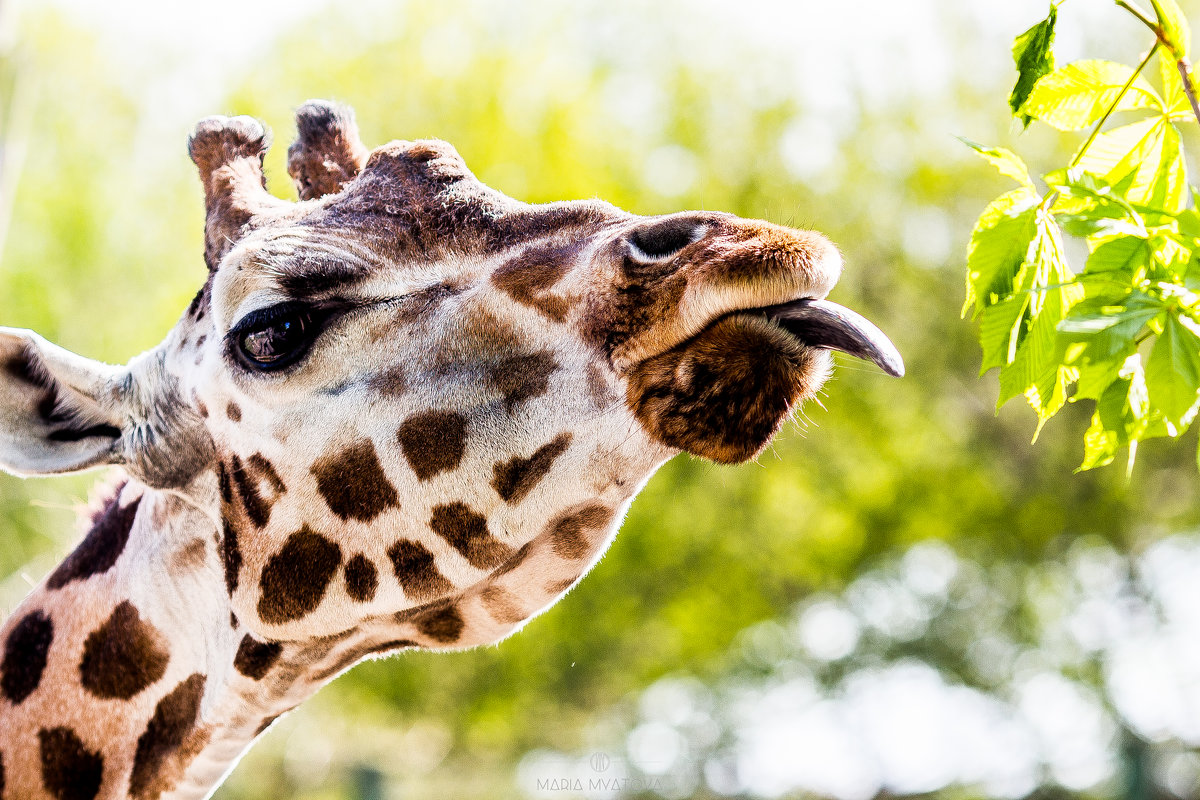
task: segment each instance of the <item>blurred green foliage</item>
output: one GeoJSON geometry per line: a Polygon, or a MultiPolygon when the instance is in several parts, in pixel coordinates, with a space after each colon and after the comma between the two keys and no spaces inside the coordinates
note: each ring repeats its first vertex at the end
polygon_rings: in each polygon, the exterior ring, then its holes
{"type": "MultiPolygon", "coordinates": [[[[1194,467],[1182,451],[1147,445],[1130,480],[1114,471],[1071,476],[1081,454],[1075,436],[1047,430],[1035,451],[1028,446],[1028,421],[1017,408],[993,412],[994,381],[975,381],[980,362],[970,331],[959,320],[963,251],[975,212],[1000,186],[992,171],[960,151],[950,134],[997,137],[1009,118],[1001,97],[1012,76],[952,72],[938,91],[880,104],[862,84],[848,89],[841,118],[786,87],[795,74],[754,42],[725,36],[728,18],[684,5],[522,3],[509,13],[492,4],[453,1],[356,12],[331,7],[268,46],[221,108],[201,107],[168,129],[87,33],[53,11],[30,12],[23,21],[22,52],[39,85],[30,141],[0,272],[0,321],[31,328],[87,356],[122,361],[159,341],[203,279],[201,194],[182,146],[192,120],[212,112],[250,113],[269,122],[280,142],[266,159],[272,192],[293,197],[283,166],[293,108],[308,97],[330,97],[354,105],[367,144],[432,136],[452,141],[482,180],[523,200],[542,201],[598,196],[641,214],[707,207],[822,230],[842,246],[848,268],[832,298],[862,312],[891,334],[909,366],[900,382],[847,358],[826,390],[756,463],[730,470],[682,456],[665,466],[638,498],[612,550],[574,592],[517,636],[497,646],[451,655],[412,654],[359,666],[267,733],[216,796],[227,800],[274,797],[345,798],[363,795],[382,773],[390,797],[508,798],[520,794],[514,766],[529,750],[584,750],[603,732],[603,715],[664,676],[685,673],[710,684],[764,671],[741,656],[745,630],[788,614],[814,592],[836,594],[920,541],[941,541],[977,568],[976,582],[1010,590],[1012,606],[997,605],[1013,638],[1036,641],[1039,595],[1025,595],[1015,575],[1061,558],[1080,536],[1125,555],[1200,522],[1194,467]],[[834,145],[810,155],[823,134],[834,145]]],[[[7,607],[71,545],[71,511],[94,475],[51,483],[0,477],[1,586],[7,607]]],[[[929,634],[901,648],[960,681],[990,689],[1004,681],[971,665],[966,646],[984,632],[966,627],[953,638],[929,634]]],[[[942,23],[951,63],[970,61],[977,22],[963,7],[946,5],[942,23]]],[[[1065,154],[1066,142],[1031,129],[1043,152],[1065,154]]],[[[1086,425],[1086,415],[1068,406],[1066,432],[1086,425]]],[[[978,796],[951,788],[942,797],[978,796]]]]}

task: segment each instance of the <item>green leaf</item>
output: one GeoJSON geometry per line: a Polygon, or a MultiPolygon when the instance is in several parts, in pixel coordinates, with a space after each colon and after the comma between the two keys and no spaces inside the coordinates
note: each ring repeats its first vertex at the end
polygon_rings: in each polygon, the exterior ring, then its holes
{"type": "Polygon", "coordinates": [[[1091,425],[1085,435],[1085,458],[1079,469],[1081,471],[1110,463],[1121,446],[1128,445],[1130,454],[1128,470],[1132,470],[1136,452],[1137,441],[1167,435],[1167,430],[1160,417],[1151,411],[1145,377],[1139,355],[1135,353],[1127,358],[1122,365],[1118,379],[1113,381],[1098,399],[1091,425]]]}
{"type": "Polygon", "coordinates": [[[983,355],[980,375],[994,367],[1005,367],[1013,361],[1021,341],[1022,326],[1029,303],[1029,294],[1020,294],[989,306],[980,314],[980,328],[979,337],[983,355]]]}
{"type": "Polygon", "coordinates": [[[1052,2],[1046,19],[1030,28],[1015,39],[1012,50],[1013,57],[1018,73],[1018,78],[1010,94],[1009,103],[1011,113],[1027,127],[1033,119],[1021,109],[1038,80],[1055,69],[1055,62],[1052,49],[1054,40],[1057,17],[1057,6],[1052,2]]]}
{"type": "Polygon", "coordinates": [[[1113,187],[1100,177],[1075,167],[1053,171],[1045,175],[1043,179],[1063,197],[1053,207],[1057,221],[1070,234],[1084,238],[1096,236],[1106,237],[1119,235],[1144,237],[1148,235],[1143,217],[1113,187]]]}
{"type": "Polygon", "coordinates": [[[1085,275],[1106,272],[1123,272],[1133,276],[1139,269],[1144,272],[1149,265],[1151,257],[1151,249],[1149,243],[1144,239],[1128,236],[1113,239],[1098,246],[1090,255],[1085,266],[1085,275]]]}
{"type": "Polygon", "coordinates": [[[1116,111],[1163,107],[1163,102],[1145,79],[1138,76],[1127,91],[1122,92],[1135,72],[1130,66],[1114,62],[1101,60],[1085,60],[1071,63],[1041,78],[1034,87],[1021,111],[1062,130],[1077,130],[1093,123],[1102,117],[1116,101],[1116,111]]]}
{"type": "Polygon", "coordinates": [[[1127,220],[1115,209],[1101,208],[1085,214],[1063,214],[1056,217],[1059,223],[1068,234],[1081,238],[1119,236],[1133,236],[1144,235],[1145,231],[1127,220]]]}
{"type": "Polygon", "coordinates": [[[1149,394],[1156,407],[1162,411],[1171,436],[1177,436],[1185,430],[1196,410],[1197,403],[1200,398],[1200,338],[1179,323],[1174,314],[1167,316],[1162,334],[1157,338],[1146,366],[1146,380],[1149,394]]]}
{"type": "Polygon", "coordinates": [[[1192,109],[1183,88],[1182,78],[1176,61],[1167,48],[1159,49],[1158,60],[1160,78],[1162,83],[1163,101],[1168,116],[1173,120],[1183,120],[1192,118],[1192,109]]]}
{"type": "Polygon", "coordinates": [[[1087,300],[1072,308],[1069,314],[1059,323],[1058,328],[1066,342],[1079,341],[1086,346],[1075,358],[1085,362],[1103,362],[1117,357],[1124,359],[1136,346],[1136,338],[1150,321],[1158,317],[1165,307],[1162,302],[1140,292],[1134,292],[1127,297],[1121,305],[1113,305],[1087,300]]]}
{"type": "Polygon", "coordinates": [[[1152,279],[1165,280],[1171,284],[1179,284],[1182,277],[1187,271],[1193,257],[1192,247],[1184,244],[1178,237],[1167,235],[1156,235],[1149,242],[1152,249],[1151,269],[1148,274],[1152,279]]]}
{"type": "Polygon", "coordinates": [[[1177,60],[1186,58],[1190,50],[1190,28],[1182,11],[1174,0],[1150,0],[1158,19],[1162,34],[1162,38],[1170,49],[1177,60]]]}
{"type": "Polygon", "coordinates": [[[999,406],[1021,393],[1040,418],[1038,429],[1066,403],[1066,388],[1077,376],[1077,370],[1060,362],[1057,343],[1057,326],[1070,309],[1083,295],[1082,287],[1070,282],[1073,276],[1065,261],[1059,228],[1049,214],[1043,213],[1036,217],[1036,237],[1015,283],[1015,289],[1029,292],[1029,308],[1033,319],[1010,364],[1001,369],[999,406]]]}
{"type": "MultiPolygon", "coordinates": [[[[1120,446],[1119,437],[1116,431],[1109,429],[1103,422],[1100,414],[1097,410],[1093,415],[1091,423],[1084,435],[1084,441],[1085,451],[1083,460],[1077,471],[1084,471],[1107,465],[1113,461],[1120,446]]],[[[1120,383],[1112,385],[1119,387],[1120,383]]]]}
{"type": "Polygon", "coordinates": [[[1035,222],[1036,208],[1039,198],[1028,189],[1022,188],[1003,194],[988,205],[978,219],[968,247],[967,266],[967,295],[963,315],[973,306],[978,313],[997,300],[1011,293],[1013,278],[1024,262],[1031,243],[1038,230],[1035,222]]]}
{"type": "Polygon", "coordinates": [[[1200,211],[1197,210],[1197,205],[1200,204],[1200,199],[1196,198],[1193,189],[1193,207],[1186,210],[1178,214],[1177,219],[1178,229],[1180,234],[1194,240],[1200,240],[1200,211]]]}
{"type": "Polygon", "coordinates": [[[1041,414],[1048,396],[1053,394],[1053,384],[1059,364],[1056,357],[1055,332],[1055,321],[1048,315],[1040,315],[1034,318],[1011,363],[1000,370],[1000,393],[998,397],[997,409],[1015,397],[1025,394],[1032,408],[1041,414]],[[1041,392],[1038,387],[1049,387],[1049,391],[1041,392]],[[1034,397],[1029,397],[1031,391],[1034,397]]]}
{"type": "Polygon", "coordinates": [[[1078,164],[1083,170],[1100,176],[1129,203],[1175,213],[1182,212],[1187,200],[1187,177],[1179,133],[1164,117],[1157,116],[1129,124],[1099,135],[1083,155],[1078,164]]]}
{"type": "Polygon", "coordinates": [[[1125,358],[1119,357],[1104,361],[1095,361],[1079,365],[1079,377],[1072,401],[1087,399],[1098,400],[1112,383],[1117,380],[1125,358]]]}
{"type": "Polygon", "coordinates": [[[1114,207],[1124,212],[1130,220],[1141,223],[1140,215],[1127,200],[1120,195],[1104,178],[1085,171],[1079,166],[1049,172],[1044,177],[1045,182],[1065,196],[1091,201],[1098,204],[1114,207]]]}
{"type": "Polygon", "coordinates": [[[1035,188],[1025,163],[1016,154],[1005,148],[999,147],[988,148],[982,145],[962,137],[956,137],[996,168],[1001,174],[1012,178],[1031,190],[1035,188]]]}

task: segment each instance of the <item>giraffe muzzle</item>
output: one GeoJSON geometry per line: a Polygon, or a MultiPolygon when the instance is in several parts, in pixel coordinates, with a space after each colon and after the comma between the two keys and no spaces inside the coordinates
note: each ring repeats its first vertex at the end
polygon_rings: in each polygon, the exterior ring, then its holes
{"type": "Polygon", "coordinates": [[[813,347],[843,352],[873,362],[891,376],[903,377],[905,369],[902,358],[895,346],[879,328],[860,314],[828,300],[802,299],[760,309],[759,313],[775,322],[794,336],[813,347]]]}

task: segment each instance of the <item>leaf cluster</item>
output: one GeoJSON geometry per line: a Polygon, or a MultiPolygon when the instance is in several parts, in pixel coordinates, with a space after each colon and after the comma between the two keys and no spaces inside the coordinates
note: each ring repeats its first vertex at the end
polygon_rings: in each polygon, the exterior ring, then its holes
{"type": "Polygon", "coordinates": [[[963,141],[1018,186],[992,201],[979,216],[968,245],[965,314],[972,312],[978,321],[983,371],[999,368],[999,406],[1022,395],[1038,416],[1037,431],[1067,403],[1091,400],[1096,406],[1084,438],[1083,470],[1111,463],[1121,448],[1128,448],[1131,469],[1138,442],[1155,437],[1179,438],[1194,421],[1200,406],[1200,225],[1195,190],[1189,187],[1181,127],[1193,121],[1188,25],[1173,0],[1155,0],[1153,16],[1117,0],[1157,33],[1153,47],[1137,67],[1103,60],[1081,60],[1056,69],[1052,49],[1058,8],[1016,39],[1013,52],[1019,76],[1009,101],[1014,116],[1026,126],[1035,120],[1062,131],[1092,130],[1066,167],[1045,174],[1039,187],[1021,157],[1006,149],[963,141]],[[1082,240],[1087,254],[1081,269],[1069,263],[1066,236],[1082,240]],[[1143,73],[1157,56],[1160,87],[1153,87],[1143,73]],[[1107,126],[1115,113],[1135,118],[1116,127],[1107,126]]]}

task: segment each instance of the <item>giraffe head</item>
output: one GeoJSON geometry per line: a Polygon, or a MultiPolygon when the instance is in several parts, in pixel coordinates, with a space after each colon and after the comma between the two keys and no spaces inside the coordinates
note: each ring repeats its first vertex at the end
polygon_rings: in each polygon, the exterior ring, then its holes
{"type": "Polygon", "coordinates": [[[764,447],[793,409],[816,393],[830,372],[830,347],[865,356],[898,374],[900,358],[872,325],[823,299],[839,276],[841,257],[822,235],[708,211],[642,218],[597,201],[528,205],[479,183],[453,148],[441,141],[392,142],[367,153],[347,109],[312,101],[298,111],[299,137],[288,153],[301,202],[282,201],[265,192],[262,165],[269,139],[260,123],[246,117],[200,121],[188,145],[205,188],[207,283],[163,343],[123,367],[110,367],[73,355],[28,332],[0,329],[0,464],[20,474],[46,474],[119,463],[141,482],[182,495],[221,522],[226,585],[235,619],[261,639],[293,640],[332,635],[372,618],[412,623],[412,641],[432,648],[495,640],[564,592],[601,555],[632,496],[658,465],[680,450],[727,464],[751,458],[764,447]],[[471,623],[470,602],[489,612],[471,623]]]}

